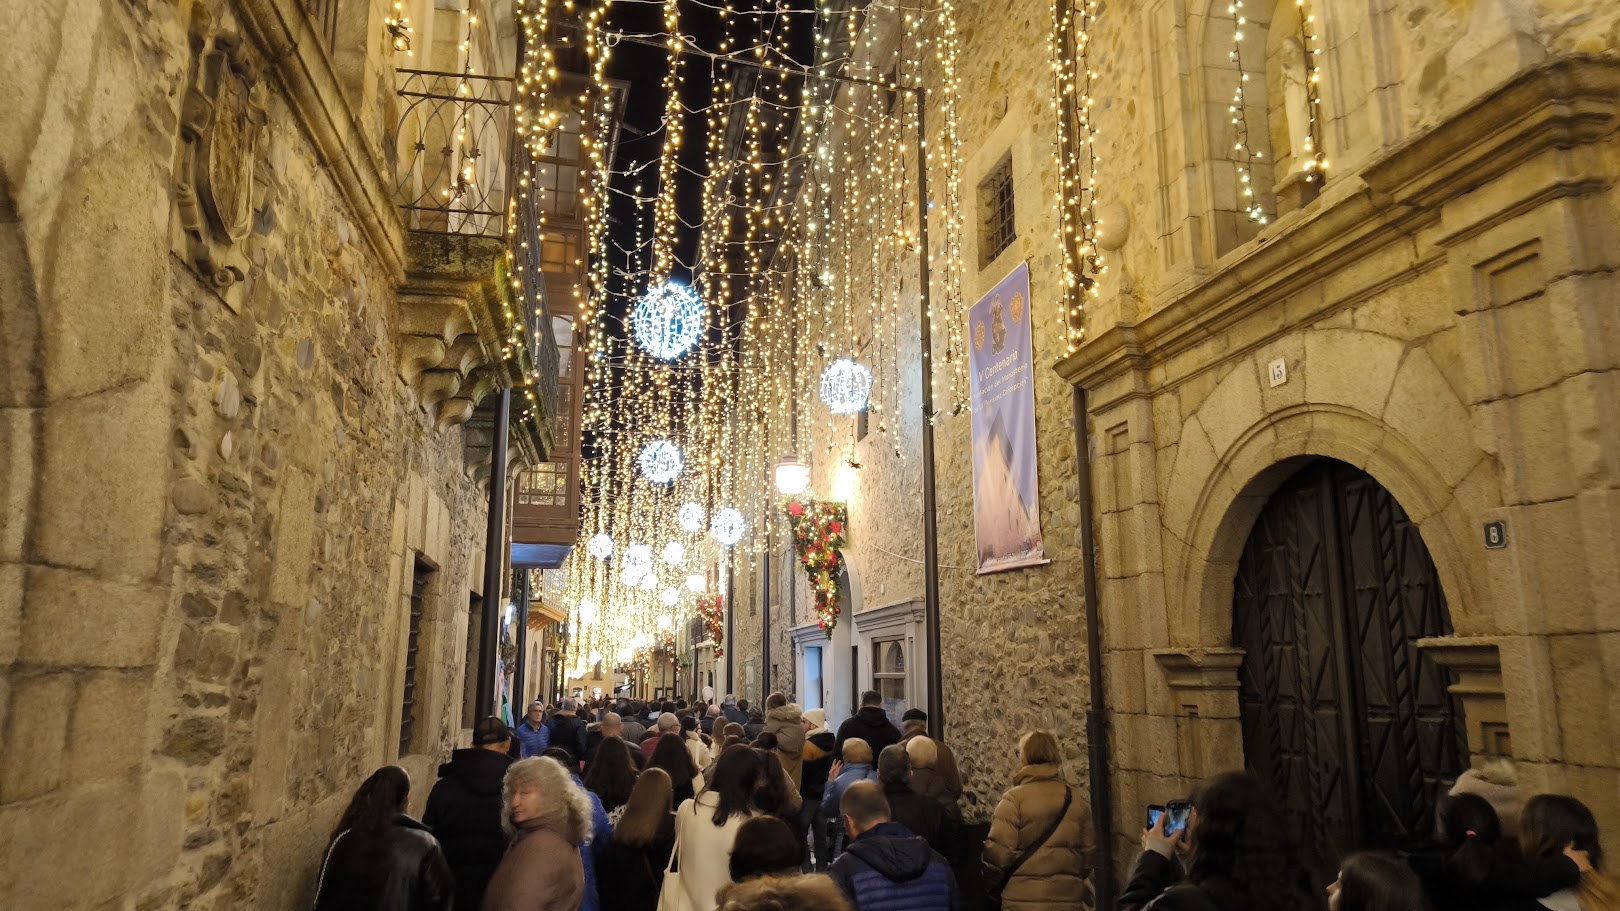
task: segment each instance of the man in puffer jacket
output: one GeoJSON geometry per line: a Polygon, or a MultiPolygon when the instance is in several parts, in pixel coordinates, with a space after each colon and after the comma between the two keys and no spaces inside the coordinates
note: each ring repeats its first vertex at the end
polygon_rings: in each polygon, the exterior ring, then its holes
{"type": "Polygon", "coordinates": [[[861,738],[870,747],[874,756],[881,754],[882,749],[900,741],[901,733],[889,719],[882,706],[882,697],[875,691],[865,691],[861,698],[861,707],[856,714],[845,720],[838,729],[835,746],[835,758],[843,759],[844,743],[851,738],[861,738]]]}
{"type": "MultiPolygon", "coordinates": [[[[853,737],[845,746],[845,760],[834,760],[829,770],[830,777],[825,787],[821,804],[824,817],[830,820],[839,820],[842,797],[849,787],[860,781],[878,782],[873,755],[863,740],[853,737]]],[[[842,852],[845,842],[844,827],[841,822],[835,828],[833,843],[830,847],[829,857],[835,858],[842,852]]]]}
{"type": "Polygon", "coordinates": [[[965,906],[949,864],[920,837],[889,819],[889,806],[877,784],[864,781],[852,784],[845,792],[840,805],[846,833],[852,839],[848,848],[829,870],[832,878],[860,911],[958,911],[965,906]]]}
{"type": "Polygon", "coordinates": [[[802,708],[798,704],[788,703],[786,698],[781,692],[774,692],[767,697],[766,708],[765,732],[774,734],[777,740],[776,751],[782,765],[796,790],[802,781],[803,748],[805,739],[802,708]]]}

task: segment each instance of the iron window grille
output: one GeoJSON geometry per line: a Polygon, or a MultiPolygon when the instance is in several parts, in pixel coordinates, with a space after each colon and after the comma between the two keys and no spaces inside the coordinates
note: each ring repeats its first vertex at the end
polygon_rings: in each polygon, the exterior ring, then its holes
{"type": "Polygon", "coordinates": [[[432,568],[418,558],[414,565],[410,603],[408,640],[405,660],[399,744],[399,754],[403,756],[410,753],[413,739],[414,705],[417,662],[426,592],[432,576],[432,568]]]}
{"type": "Polygon", "coordinates": [[[1010,246],[1016,237],[1012,165],[1010,153],[1003,157],[979,186],[979,197],[981,216],[981,266],[986,266],[1010,246]]]}

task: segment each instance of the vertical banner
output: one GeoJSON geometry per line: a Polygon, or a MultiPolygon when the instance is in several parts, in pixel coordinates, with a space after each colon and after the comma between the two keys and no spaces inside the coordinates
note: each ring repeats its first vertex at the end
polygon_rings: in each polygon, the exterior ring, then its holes
{"type": "Polygon", "coordinates": [[[1022,264],[969,310],[974,508],[978,573],[984,574],[1044,563],[1038,496],[1029,274],[1027,264],[1022,264]]]}

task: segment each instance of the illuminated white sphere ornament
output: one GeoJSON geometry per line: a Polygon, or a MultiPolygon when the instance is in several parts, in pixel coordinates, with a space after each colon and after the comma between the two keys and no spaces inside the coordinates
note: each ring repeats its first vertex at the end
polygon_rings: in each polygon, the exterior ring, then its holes
{"type": "Polygon", "coordinates": [[[856,414],[866,407],[873,382],[871,371],[865,366],[848,358],[839,358],[827,366],[820,379],[820,398],[834,414],[856,414]]]}
{"type": "Polygon", "coordinates": [[[660,595],[661,601],[666,607],[674,607],[679,601],[680,597],[680,593],[678,589],[673,587],[668,587],[663,590],[660,595]]]}
{"type": "Polygon", "coordinates": [[[677,523],[682,530],[691,533],[697,533],[702,531],[706,515],[704,508],[697,503],[687,502],[680,506],[676,514],[677,523]]]}
{"type": "Polygon", "coordinates": [[[745,528],[745,520],[741,513],[734,508],[724,507],[716,512],[710,526],[710,532],[715,541],[726,547],[732,547],[741,541],[745,528]]]}
{"type": "Polygon", "coordinates": [[[659,439],[648,443],[642,448],[638,459],[642,475],[649,481],[655,484],[666,484],[678,478],[683,466],[683,458],[679,448],[669,440],[659,439]]]}
{"type": "Polygon", "coordinates": [[[653,567],[653,555],[650,547],[644,544],[632,544],[624,550],[621,560],[621,569],[625,583],[633,585],[651,574],[653,567]]]}
{"type": "Polygon", "coordinates": [[[594,625],[599,618],[600,607],[594,600],[588,599],[579,601],[578,609],[579,622],[581,626],[588,627],[594,625]]]}
{"type": "Polygon", "coordinates": [[[613,552],[614,543],[611,535],[606,532],[599,532],[590,538],[587,544],[587,551],[590,556],[598,560],[606,560],[610,558],[613,552]]]}
{"type": "Polygon", "coordinates": [[[630,319],[632,331],[637,341],[648,353],[661,360],[673,360],[691,348],[703,331],[705,318],[704,305],[693,290],[683,285],[667,282],[650,289],[632,308],[630,319]]]}
{"type": "Polygon", "coordinates": [[[671,566],[680,566],[685,561],[685,547],[680,541],[670,541],[662,548],[661,557],[664,563],[671,566]]]}
{"type": "Polygon", "coordinates": [[[653,591],[657,589],[659,581],[656,573],[650,571],[639,578],[634,584],[634,588],[645,591],[653,591]]]}
{"type": "Polygon", "coordinates": [[[685,584],[688,591],[701,594],[705,591],[707,586],[705,577],[701,574],[697,573],[687,575],[685,584]]]}

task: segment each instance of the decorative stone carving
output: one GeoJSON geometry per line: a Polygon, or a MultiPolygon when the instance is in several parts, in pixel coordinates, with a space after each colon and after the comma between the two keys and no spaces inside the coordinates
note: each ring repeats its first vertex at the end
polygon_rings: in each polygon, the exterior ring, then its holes
{"type": "Polygon", "coordinates": [[[193,18],[190,39],[193,55],[193,71],[181,109],[181,134],[183,142],[177,174],[176,200],[187,261],[235,310],[240,287],[250,268],[242,243],[251,231],[255,213],[263,207],[265,182],[257,178],[258,149],[268,120],[263,101],[265,90],[258,73],[245,56],[241,37],[231,32],[212,33],[212,19],[200,6],[193,18]]]}
{"type": "Polygon", "coordinates": [[[1490,757],[1513,756],[1499,641],[1491,638],[1446,636],[1419,640],[1417,644],[1428,658],[1454,672],[1458,680],[1446,688],[1462,705],[1469,751],[1478,762],[1490,757]]]}

